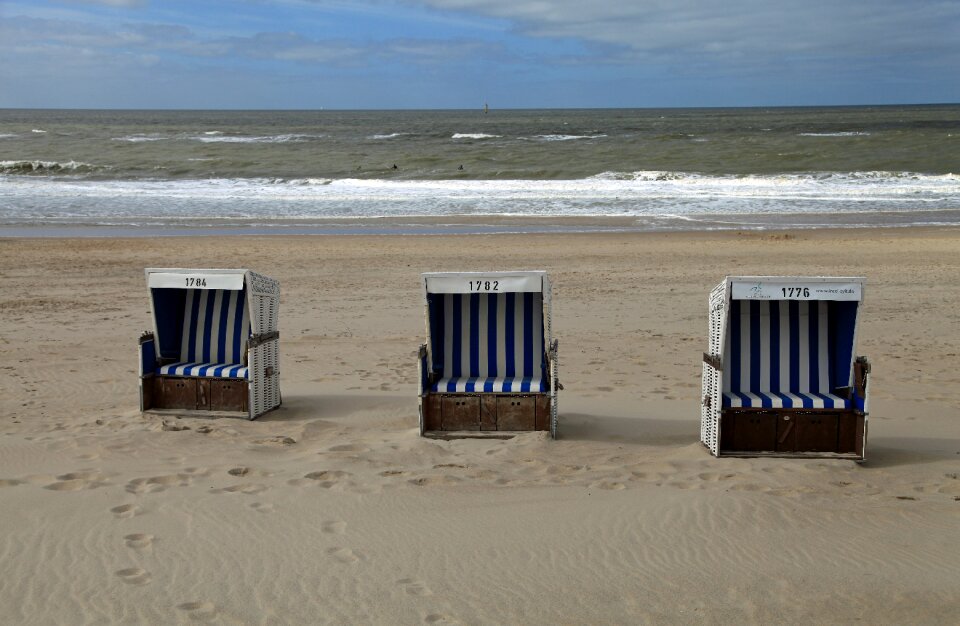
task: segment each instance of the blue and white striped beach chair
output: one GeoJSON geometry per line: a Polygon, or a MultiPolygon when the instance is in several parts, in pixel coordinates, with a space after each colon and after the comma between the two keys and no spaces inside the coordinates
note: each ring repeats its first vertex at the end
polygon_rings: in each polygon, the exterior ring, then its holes
{"type": "Polygon", "coordinates": [[[279,282],[247,270],[189,269],[146,269],[146,276],[154,322],[153,331],[140,338],[140,385],[141,411],[199,411],[240,415],[253,419],[280,404],[278,330],[279,282]]]}
{"type": "Polygon", "coordinates": [[[427,341],[420,349],[420,434],[435,435],[457,433],[462,435],[540,430],[548,430],[556,436],[557,344],[551,333],[551,294],[549,277],[542,271],[478,273],[428,273],[423,275],[427,341]]]}
{"type": "Polygon", "coordinates": [[[855,357],[858,318],[863,294],[864,279],[809,277],[728,277],[711,292],[709,351],[704,354],[701,439],[714,455],[757,455],[761,454],[835,456],[864,459],[866,441],[869,364],[864,357],[855,357]]]}

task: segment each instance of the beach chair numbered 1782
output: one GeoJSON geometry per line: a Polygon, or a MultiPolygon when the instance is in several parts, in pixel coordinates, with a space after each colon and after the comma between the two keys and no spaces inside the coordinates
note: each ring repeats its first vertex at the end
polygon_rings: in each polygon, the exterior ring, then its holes
{"type": "Polygon", "coordinates": [[[427,342],[420,347],[419,370],[420,433],[427,436],[487,436],[520,431],[549,431],[555,438],[557,429],[557,341],[553,340],[551,329],[551,290],[548,275],[543,271],[463,273],[423,273],[427,342]]]}
{"type": "Polygon", "coordinates": [[[153,330],[140,337],[140,390],[141,410],[213,416],[234,416],[252,419],[280,405],[278,324],[280,289],[277,281],[246,269],[145,269],[153,319],[153,330]]]}
{"type": "Polygon", "coordinates": [[[865,459],[870,364],[865,357],[855,357],[858,324],[864,284],[864,278],[810,277],[728,277],[710,292],[709,351],[703,354],[701,441],[716,456],[805,456],[865,459]]]}

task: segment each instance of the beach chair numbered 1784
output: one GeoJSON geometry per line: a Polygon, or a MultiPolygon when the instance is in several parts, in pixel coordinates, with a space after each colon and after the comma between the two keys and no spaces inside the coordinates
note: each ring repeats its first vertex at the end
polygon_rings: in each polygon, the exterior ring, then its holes
{"type": "Polygon", "coordinates": [[[246,269],[145,269],[153,319],[153,330],[140,337],[140,390],[141,410],[213,416],[234,416],[252,419],[280,405],[278,324],[280,289],[277,281],[246,269]]]}
{"type": "Polygon", "coordinates": [[[419,370],[420,433],[427,436],[494,436],[522,431],[549,431],[555,438],[557,429],[557,341],[553,340],[551,329],[551,290],[548,275],[542,271],[463,273],[427,273],[422,276],[425,302],[427,343],[420,347],[419,370]]]}
{"type": "Polygon", "coordinates": [[[701,442],[716,456],[805,456],[865,459],[870,364],[865,357],[855,357],[858,324],[864,284],[864,278],[810,277],[728,277],[709,294],[709,351],[703,355],[701,442]]]}

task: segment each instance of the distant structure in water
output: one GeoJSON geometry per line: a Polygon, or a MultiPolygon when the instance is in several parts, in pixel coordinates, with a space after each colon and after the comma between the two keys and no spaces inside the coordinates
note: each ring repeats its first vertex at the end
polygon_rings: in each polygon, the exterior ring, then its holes
{"type": "Polygon", "coordinates": [[[486,114],[489,113],[489,107],[487,103],[485,103],[483,108],[483,112],[486,114]]]}

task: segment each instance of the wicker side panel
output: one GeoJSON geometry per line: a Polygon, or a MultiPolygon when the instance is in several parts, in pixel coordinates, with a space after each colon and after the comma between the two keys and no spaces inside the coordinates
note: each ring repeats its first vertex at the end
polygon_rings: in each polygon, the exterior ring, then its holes
{"type": "Polygon", "coordinates": [[[251,392],[250,417],[254,418],[280,405],[281,400],[279,382],[280,375],[279,362],[279,339],[273,339],[257,346],[249,351],[249,377],[251,392]]]}
{"type": "Polygon", "coordinates": [[[279,298],[269,296],[253,295],[252,302],[253,309],[251,317],[252,333],[257,334],[278,331],[279,303],[279,298]]]}
{"type": "MultiPolygon", "coordinates": [[[[701,419],[701,440],[714,455],[718,455],[719,424],[722,399],[722,372],[704,362],[702,372],[701,419]]],[[[713,289],[709,297],[708,342],[708,355],[715,358],[716,362],[723,363],[723,335],[725,331],[726,301],[726,280],[713,289]]]]}
{"type": "Polygon", "coordinates": [[[550,413],[551,411],[550,426],[551,437],[556,439],[558,430],[558,388],[559,386],[558,373],[559,366],[558,361],[558,341],[554,340],[551,345],[550,373],[551,381],[551,386],[549,392],[551,400],[550,413]]]}
{"type": "Polygon", "coordinates": [[[714,369],[706,363],[703,363],[702,368],[701,418],[700,431],[700,439],[703,444],[709,446],[711,425],[711,394],[713,386],[713,381],[714,369]]]}
{"type": "Polygon", "coordinates": [[[252,293],[256,295],[267,296],[274,296],[278,298],[280,293],[279,282],[271,278],[252,271],[248,271],[249,280],[248,285],[252,293]]]}

